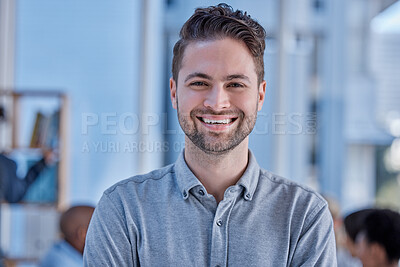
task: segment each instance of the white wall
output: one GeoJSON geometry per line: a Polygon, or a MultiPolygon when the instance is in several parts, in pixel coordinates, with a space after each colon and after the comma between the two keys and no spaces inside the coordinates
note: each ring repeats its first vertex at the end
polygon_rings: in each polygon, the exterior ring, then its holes
{"type": "Polygon", "coordinates": [[[124,129],[133,129],[133,125],[120,125],[119,118],[124,114],[139,115],[140,46],[141,8],[139,1],[98,1],[94,0],[82,1],[22,0],[17,2],[16,10],[15,87],[26,89],[55,89],[64,91],[70,99],[69,112],[68,142],[69,156],[69,197],[71,203],[82,202],[96,203],[105,189],[117,181],[135,174],[138,170],[138,152],[129,153],[113,148],[135,142],[140,138],[137,130],[134,134],[125,134],[124,129]],[[98,122],[91,126],[86,127],[90,122],[94,122],[97,118],[98,122]]]}

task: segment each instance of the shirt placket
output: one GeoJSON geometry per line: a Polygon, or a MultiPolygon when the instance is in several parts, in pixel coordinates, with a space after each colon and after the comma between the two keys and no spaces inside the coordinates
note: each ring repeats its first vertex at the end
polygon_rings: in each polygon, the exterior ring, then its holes
{"type": "Polygon", "coordinates": [[[230,189],[230,191],[219,204],[216,211],[213,222],[212,232],[211,249],[211,257],[210,266],[214,267],[218,267],[227,266],[228,242],[228,230],[230,218],[231,211],[236,201],[236,197],[237,189],[230,189]]]}

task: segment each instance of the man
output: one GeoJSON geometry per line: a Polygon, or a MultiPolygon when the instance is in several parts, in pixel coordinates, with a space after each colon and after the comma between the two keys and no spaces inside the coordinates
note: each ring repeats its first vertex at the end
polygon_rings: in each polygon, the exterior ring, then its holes
{"type": "Polygon", "coordinates": [[[175,44],[170,91],[172,104],[177,110],[180,125],[185,133],[185,149],[174,164],[144,175],[136,176],[116,184],[105,192],[96,209],[88,231],[84,260],[85,266],[272,266],[336,266],[336,261],[334,236],[331,217],[326,202],[317,194],[288,180],[276,176],[260,168],[248,147],[248,136],[254,126],[257,114],[264,102],[266,83],[263,79],[264,74],[263,57],[265,45],[265,32],[261,25],[241,11],[235,11],[224,3],[214,7],[197,9],[181,30],[181,39],[175,44]]]}
{"type": "Polygon", "coordinates": [[[40,267],[83,267],[83,257],[82,257],[85,244],[85,240],[88,226],[95,207],[87,206],[75,206],[62,213],[60,220],[60,229],[63,236],[63,240],[53,245],[41,262],[40,267]]]}
{"type": "Polygon", "coordinates": [[[366,217],[362,229],[358,235],[356,240],[357,242],[357,255],[360,259],[364,267],[399,267],[400,251],[400,214],[394,211],[386,209],[382,210],[378,209],[371,211],[366,217]]]}

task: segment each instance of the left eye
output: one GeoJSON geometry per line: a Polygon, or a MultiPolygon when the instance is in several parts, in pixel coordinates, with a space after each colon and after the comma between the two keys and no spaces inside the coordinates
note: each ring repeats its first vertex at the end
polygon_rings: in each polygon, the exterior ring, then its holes
{"type": "Polygon", "coordinates": [[[227,86],[229,87],[235,87],[233,88],[243,87],[243,85],[239,83],[232,83],[227,86]]]}

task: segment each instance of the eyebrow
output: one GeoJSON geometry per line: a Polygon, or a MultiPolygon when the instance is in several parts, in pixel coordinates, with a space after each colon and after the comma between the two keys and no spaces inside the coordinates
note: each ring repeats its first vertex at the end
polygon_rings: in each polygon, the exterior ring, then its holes
{"type": "MultiPolygon", "coordinates": [[[[212,77],[204,73],[198,72],[197,72],[189,74],[186,78],[185,81],[186,82],[191,79],[195,77],[202,78],[210,80],[212,80],[212,77]]],[[[241,79],[246,80],[250,82],[250,80],[248,76],[241,74],[234,74],[226,76],[226,80],[228,81],[236,79],[241,79]]]]}
{"type": "Polygon", "coordinates": [[[240,74],[235,74],[227,76],[226,80],[229,81],[235,79],[241,79],[246,80],[250,82],[250,80],[248,76],[240,74]]]}
{"type": "Polygon", "coordinates": [[[212,77],[204,73],[196,72],[194,73],[192,73],[187,76],[185,80],[185,82],[186,82],[191,79],[195,77],[203,78],[205,79],[212,80],[212,77]]]}

